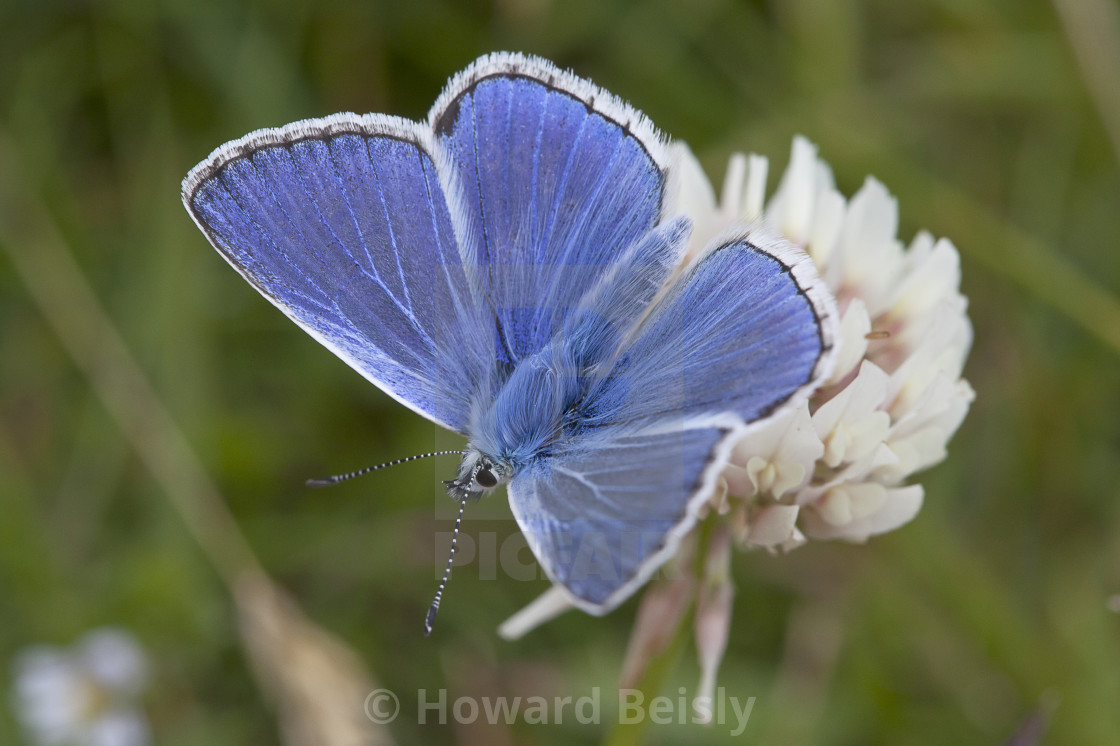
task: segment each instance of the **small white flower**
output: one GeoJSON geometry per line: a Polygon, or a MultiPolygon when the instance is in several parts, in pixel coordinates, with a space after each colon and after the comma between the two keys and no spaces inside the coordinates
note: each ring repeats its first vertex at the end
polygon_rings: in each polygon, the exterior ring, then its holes
{"type": "Polygon", "coordinates": [[[803,523],[806,535],[814,539],[831,539],[842,538],[850,541],[861,542],[872,536],[895,530],[913,519],[920,509],[925,492],[920,484],[896,488],[888,488],[876,482],[859,482],[834,486],[819,500],[815,511],[804,511],[803,523]]]}
{"type": "MultiPolygon", "coordinates": [[[[743,546],[788,551],[812,539],[861,540],[902,527],[918,513],[925,495],[920,484],[905,484],[913,475],[945,458],[947,443],[966,415],[975,393],[961,374],[973,338],[965,299],[960,293],[959,254],[950,242],[921,231],[907,247],[897,238],[898,203],[881,183],[869,177],[849,202],[837,191],[831,171],[808,140],[798,136],[793,142],[791,161],[770,201],[764,200],[768,163],[764,157],[735,155],[730,160],[719,200],[687,144],[674,143],[677,207],[695,221],[688,257],[698,255],[710,239],[732,224],[756,221],[805,249],[836,298],[840,317],[836,370],[809,402],[757,428],[737,444],[723,476],[725,487],[710,502],[716,513],[728,516],[732,536],[743,546]]],[[[704,692],[711,687],[731,609],[730,586],[706,597],[702,605],[704,692]]],[[[657,605],[672,598],[677,619],[685,584],[657,585],[648,594],[650,614],[639,614],[634,640],[662,640],[669,622],[657,605]]],[[[520,635],[571,606],[554,592],[511,619],[502,632],[520,635]]],[[[677,556],[682,564],[706,560],[677,556]]]]}
{"type": "Polygon", "coordinates": [[[32,646],[18,655],[14,664],[15,681],[13,703],[17,718],[21,721],[30,743],[45,746],[144,746],[151,741],[146,717],[135,701],[143,689],[147,679],[147,659],[133,635],[117,628],[102,628],[88,633],[71,649],[65,650],[48,646],[32,646]]]}
{"type": "Polygon", "coordinates": [[[736,155],[729,162],[722,198],[718,203],[686,146],[678,146],[677,157],[682,171],[680,204],[695,220],[693,248],[704,245],[715,233],[732,223],[760,219],[768,228],[806,249],[837,300],[840,316],[837,363],[831,378],[797,415],[800,431],[789,416],[771,422],[740,442],[725,473],[732,516],[736,536],[746,545],[790,548],[809,538],[842,538],[855,541],[902,526],[916,514],[922,499],[921,485],[901,486],[909,477],[945,458],[947,442],[960,425],[975,394],[960,376],[973,336],[960,290],[959,254],[950,242],[921,231],[907,247],[897,237],[898,203],[881,183],[870,177],[849,202],[836,189],[831,171],[810,142],[798,136],[793,143],[791,160],[772,198],[763,206],[760,191],[768,169],[766,158],[736,155]],[[815,437],[803,430],[807,419],[815,437]]]}
{"type": "Polygon", "coordinates": [[[804,538],[796,525],[800,509],[798,505],[786,505],[778,503],[741,506],[732,517],[732,528],[736,538],[742,546],[755,546],[786,551],[797,547],[804,543],[804,538]]]}
{"type": "Polygon", "coordinates": [[[773,426],[755,431],[737,444],[732,455],[732,461],[724,473],[730,495],[749,499],[760,493],[768,493],[779,499],[787,493],[804,485],[812,474],[813,465],[824,453],[825,447],[814,428],[807,405],[783,415],[773,426]]]}
{"type": "Polygon", "coordinates": [[[818,407],[812,416],[812,422],[817,434],[825,445],[822,461],[827,468],[836,469],[845,464],[860,464],[870,459],[889,433],[891,424],[890,415],[882,409],[887,395],[888,376],[875,364],[865,360],[854,380],[833,397],[818,407]]]}
{"type": "Polygon", "coordinates": [[[868,335],[871,331],[871,322],[862,298],[852,298],[841,316],[837,358],[834,370],[827,384],[836,384],[846,379],[865,357],[869,343],[868,335]]]}

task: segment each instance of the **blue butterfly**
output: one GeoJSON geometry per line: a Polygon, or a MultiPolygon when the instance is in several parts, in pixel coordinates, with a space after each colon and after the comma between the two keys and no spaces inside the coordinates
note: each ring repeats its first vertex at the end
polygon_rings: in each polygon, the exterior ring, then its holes
{"type": "Polygon", "coordinates": [[[603,615],[633,593],[674,551],[713,492],[733,446],[750,428],[805,400],[830,372],[836,323],[834,303],[803,252],[748,226],[722,234],[695,260],[681,267],[691,222],[674,214],[674,174],[669,146],[645,116],[593,84],[538,58],[501,53],[482,57],[452,79],[423,124],[387,115],[345,113],[257,131],[218,148],[183,180],[183,201],[199,228],[232,266],[283,313],[378,387],[412,410],[469,439],[449,492],[463,503],[506,484],[513,514],[545,573],[584,611],[603,615]]]}

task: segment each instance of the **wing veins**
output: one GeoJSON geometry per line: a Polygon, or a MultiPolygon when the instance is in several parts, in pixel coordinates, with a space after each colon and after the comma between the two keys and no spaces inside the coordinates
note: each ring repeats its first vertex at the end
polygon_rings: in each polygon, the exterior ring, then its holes
{"type": "MultiPolygon", "coordinates": [[[[412,306],[407,283],[400,260],[399,248],[395,232],[392,225],[381,179],[376,166],[375,160],[369,150],[370,141],[366,141],[366,151],[370,158],[370,163],[382,207],[393,255],[398,271],[407,307],[391,292],[383,284],[379,283],[385,290],[387,295],[398,308],[402,314],[412,322],[412,326],[433,350],[438,348],[415,316],[412,306]]],[[[407,141],[409,145],[419,148],[411,141],[407,141]]]]}
{"type": "MultiPolygon", "coordinates": [[[[239,199],[237,195],[222,181],[220,185],[232,202],[252,226],[257,234],[271,245],[274,251],[284,258],[285,262],[291,266],[295,266],[288,255],[263,227],[261,223],[255,220],[239,199]]],[[[301,272],[306,282],[316,290],[325,299],[331,297],[308,276],[301,272]]],[[[328,311],[329,307],[321,300],[313,298],[305,293],[298,294],[313,303],[324,311],[328,311]]],[[[238,265],[243,267],[248,271],[249,267],[241,262],[238,257],[232,257],[238,265]]],[[[290,220],[281,205],[277,204],[281,211],[290,220]]],[[[294,288],[288,287],[291,291],[296,292],[294,288]]]]}
{"type": "MultiPolygon", "coordinates": [[[[621,151],[622,140],[618,140],[615,146],[608,164],[601,171],[592,194],[588,202],[593,202],[597,201],[607,182],[607,178],[616,162],[621,151]]],[[[566,268],[568,260],[574,252],[577,239],[582,238],[577,233],[573,233],[568,239],[564,247],[562,255],[558,263],[560,267],[566,268]]],[[[542,295],[542,299],[552,299],[558,284],[558,278],[561,272],[553,272],[549,282],[547,293],[542,295]]],[[[628,247],[619,247],[623,250],[628,247]]]]}
{"type": "Polygon", "coordinates": [[[557,471],[566,475],[575,481],[583,484],[594,493],[602,500],[603,496],[599,487],[587,479],[585,475],[567,468],[559,464],[553,464],[552,468],[557,471]]]}
{"type": "MultiPolygon", "coordinates": [[[[470,121],[472,134],[475,181],[475,186],[478,197],[478,208],[482,234],[481,239],[486,252],[486,269],[488,281],[487,288],[493,289],[493,253],[491,248],[484,205],[478,142],[478,131],[475,113],[476,109],[473,92],[470,96],[470,121]]],[[[517,361],[510,346],[491,292],[486,292],[485,295],[493,313],[498,338],[502,345],[508,360],[517,361]]]]}
{"type": "MultiPolygon", "coordinates": [[[[392,298],[392,293],[376,273],[376,267],[372,276],[362,268],[348,246],[336,232],[328,220],[313,191],[309,186],[305,177],[304,170],[295,160],[289,148],[288,155],[299,178],[300,185],[309,201],[314,207],[319,216],[321,224],[335,241],[342,252],[361,269],[362,273],[376,283],[392,298]]],[[[343,195],[352,218],[355,216],[349,206],[348,200],[343,191],[343,195]]],[[[340,315],[345,316],[336,300],[334,304],[340,315]]],[[[355,220],[355,226],[359,232],[359,236],[361,241],[361,230],[355,220]]],[[[369,254],[368,249],[366,249],[367,257],[369,254]]],[[[330,149],[328,145],[328,154],[330,149]]]]}
{"type": "MultiPolygon", "coordinates": [[[[412,304],[400,259],[400,252],[395,232],[390,216],[381,177],[378,171],[375,159],[369,148],[374,140],[370,139],[365,141],[365,149],[370,161],[370,165],[380,200],[395,263],[397,267],[405,302],[404,304],[386,289],[389,296],[415,324],[419,326],[412,312],[412,304]],[[403,306],[407,304],[407,311],[403,306]]],[[[407,141],[411,145],[415,145],[411,141],[407,141]]]]}
{"type": "Polygon", "coordinates": [[[564,169],[550,208],[547,222],[542,236],[541,245],[546,246],[550,243],[557,213],[557,204],[562,198],[566,190],[577,148],[575,144],[581,140],[587,123],[591,116],[590,114],[581,120],[578,131],[573,141],[573,145],[568,154],[564,169]]]}
{"type": "MultiPolygon", "coordinates": [[[[449,289],[454,299],[455,305],[459,312],[460,318],[464,317],[467,306],[461,299],[459,289],[451,277],[446,259],[444,243],[440,234],[435,202],[432,198],[431,188],[427,169],[423,161],[423,157],[421,154],[421,172],[423,176],[426,194],[428,198],[429,212],[432,224],[433,234],[436,238],[437,250],[441,258],[440,264],[449,289]]],[[[455,247],[457,257],[461,262],[461,257],[458,253],[458,247],[455,247]]]]}
{"type": "MultiPolygon", "coordinates": [[[[539,157],[534,157],[531,175],[530,193],[531,197],[530,206],[530,222],[532,238],[535,244],[541,239],[538,233],[539,166],[540,162],[539,157]]],[[[534,155],[540,153],[549,101],[553,100],[553,92],[546,88],[538,120],[533,151],[534,155]]]]}
{"type": "Polygon", "coordinates": [[[333,175],[356,230],[361,247],[366,255],[372,273],[371,278],[389,293],[389,289],[382,280],[375,264],[363,231],[355,213],[348,194],[340,174],[335,151],[333,147],[333,141],[327,141],[327,150],[334,168],[333,175]]]}

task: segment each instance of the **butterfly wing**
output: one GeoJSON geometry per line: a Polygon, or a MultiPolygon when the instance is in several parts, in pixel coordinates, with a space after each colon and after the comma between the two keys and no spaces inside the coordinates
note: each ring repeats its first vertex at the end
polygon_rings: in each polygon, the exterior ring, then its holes
{"type": "Polygon", "coordinates": [[[550,579],[566,589],[573,602],[594,615],[607,612],[631,594],[675,550],[680,538],[691,528],[690,496],[711,494],[731,444],[728,435],[738,425],[731,418],[723,426],[635,430],[623,427],[604,429],[545,460],[535,463],[528,473],[517,475],[509,486],[512,511],[536,557],[550,579]]]}
{"type": "Polygon", "coordinates": [[[735,230],[714,241],[708,253],[679,277],[636,333],[615,368],[589,394],[584,419],[589,426],[660,421],[671,417],[683,422],[703,421],[713,413],[732,412],[747,424],[776,413],[792,401],[805,400],[832,368],[837,316],[831,294],[819,279],[808,254],[755,228],[735,230]]]}
{"type": "Polygon", "coordinates": [[[183,201],[194,220],[226,260],[268,300],[364,376],[411,409],[452,430],[467,431],[474,394],[487,389],[493,365],[492,322],[463,261],[440,170],[438,146],[428,126],[386,116],[341,114],[254,133],[219,148],[188,175],[183,185],[183,201]]]}
{"type": "Polygon", "coordinates": [[[559,438],[553,453],[510,482],[512,510],[548,577],[565,588],[575,604],[592,613],[605,613],[626,598],[676,550],[680,538],[693,526],[699,506],[711,496],[733,445],[754,425],[805,400],[830,371],[836,321],[831,297],[817,278],[806,255],[755,233],[726,236],[699,262],[678,279],[634,335],[609,374],[599,379],[585,400],[576,425],[559,438]]]}
{"type": "Polygon", "coordinates": [[[542,349],[556,333],[564,315],[627,248],[662,219],[669,156],[664,143],[645,117],[609,93],[538,58],[497,53],[481,59],[454,78],[429,115],[430,122],[446,148],[477,251],[478,280],[496,318],[499,362],[515,363],[542,349]]]}

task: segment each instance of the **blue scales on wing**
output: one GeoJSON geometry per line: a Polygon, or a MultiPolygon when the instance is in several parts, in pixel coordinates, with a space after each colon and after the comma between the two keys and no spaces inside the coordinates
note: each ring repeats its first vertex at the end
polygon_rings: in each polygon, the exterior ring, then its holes
{"type": "Polygon", "coordinates": [[[450,156],[477,253],[478,277],[484,295],[491,302],[496,319],[496,356],[499,362],[516,363],[542,350],[559,330],[564,315],[629,246],[662,219],[667,159],[663,143],[645,118],[604,91],[538,60],[513,58],[505,64],[495,59],[475,66],[456,78],[429,116],[450,156]]]}
{"type": "Polygon", "coordinates": [[[515,477],[510,486],[512,510],[528,542],[550,579],[564,587],[579,606],[592,613],[608,612],[643,582],[675,547],[681,535],[692,525],[687,519],[690,497],[715,483],[719,468],[714,451],[729,431],[716,427],[637,432],[621,427],[587,435],[556,452],[554,456],[534,463],[527,471],[515,477]]]}
{"type": "Polygon", "coordinates": [[[589,427],[622,422],[662,421],[669,416],[686,422],[729,411],[747,423],[763,419],[797,396],[806,397],[831,359],[830,302],[821,295],[808,256],[781,241],[745,230],[741,234],[725,239],[678,279],[650,315],[609,377],[603,379],[590,394],[583,419],[589,427]]]}
{"type": "Polygon", "coordinates": [[[409,407],[452,430],[466,432],[475,395],[488,389],[493,363],[487,330],[493,324],[463,265],[443,187],[432,154],[432,138],[424,126],[389,117],[340,115],[256,133],[219,149],[184,181],[184,200],[192,216],[225,258],[271,302],[370,380],[409,407]]]}

